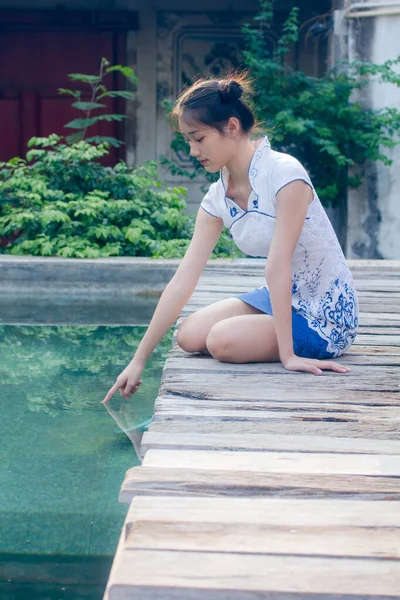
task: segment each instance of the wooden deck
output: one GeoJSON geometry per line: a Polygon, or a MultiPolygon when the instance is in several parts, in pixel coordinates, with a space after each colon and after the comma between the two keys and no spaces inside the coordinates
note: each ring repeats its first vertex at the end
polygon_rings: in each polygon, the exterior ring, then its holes
{"type": "MultiPolygon", "coordinates": [[[[350,261],[360,302],[360,330],[354,346],[340,361],[353,369],[346,375],[326,372],[321,376],[286,371],[280,363],[236,365],[220,363],[211,358],[185,354],[175,345],[167,360],[152,423],[142,442],[143,464],[128,471],[121,490],[120,500],[130,504],[105,596],[108,600],[153,599],[251,600],[261,598],[285,600],[314,599],[400,599],[400,261],[350,261]]],[[[262,263],[251,266],[239,263],[208,268],[183,313],[263,284],[262,263]]]]}

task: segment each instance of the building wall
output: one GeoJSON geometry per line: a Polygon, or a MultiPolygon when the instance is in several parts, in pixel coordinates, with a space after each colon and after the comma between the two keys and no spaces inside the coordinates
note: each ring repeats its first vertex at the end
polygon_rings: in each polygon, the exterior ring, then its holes
{"type": "MultiPolygon", "coordinates": [[[[187,10],[187,2],[170,2],[166,11],[158,2],[149,3],[139,10],[140,30],[137,35],[137,59],[136,68],[140,83],[137,99],[137,140],[136,153],[134,162],[140,164],[143,160],[166,156],[171,159],[177,158],[170,146],[173,133],[166,120],[163,105],[163,99],[174,99],[187,78],[192,78],[201,71],[206,73],[210,66],[205,66],[205,57],[210,55],[216,44],[224,44],[230,47],[232,54],[232,64],[240,63],[240,55],[241,26],[259,9],[259,1],[207,2],[196,1],[191,3],[191,11],[187,10]]],[[[317,75],[322,74],[326,68],[328,49],[327,39],[321,43],[311,38],[307,40],[304,34],[301,41],[299,55],[291,57],[291,61],[307,72],[317,75]]],[[[201,188],[207,185],[207,180],[199,177],[194,181],[179,179],[162,170],[163,175],[170,184],[183,185],[188,188],[188,206],[190,212],[195,212],[204,193],[201,188]]],[[[276,13],[278,30],[279,21],[283,21],[294,2],[279,2],[276,13]]],[[[276,37],[276,32],[271,31],[271,45],[276,37]]],[[[230,61],[224,60],[221,66],[230,67],[230,61]]],[[[185,161],[179,159],[180,165],[186,167],[185,161]]],[[[335,211],[331,211],[334,222],[335,211]]]]}
{"type": "MultiPolygon", "coordinates": [[[[347,258],[371,258],[400,259],[400,212],[399,183],[400,149],[398,145],[393,151],[383,150],[393,161],[392,167],[385,166],[380,162],[365,164],[362,170],[363,179],[361,187],[348,191],[348,218],[346,252],[347,258]]],[[[336,49],[337,59],[364,60],[379,64],[391,59],[396,59],[400,54],[400,2],[393,2],[391,7],[387,7],[388,2],[370,2],[370,16],[359,16],[352,19],[352,14],[360,11],[353,1],[346,9],[342,8],[335,16],[337,40],[336,49]],[[393,14],[382,14],[390,11],[393,14]]],[[[357,98],[365,107],[377,110],[386,107],[394,107],[400,110],[400,88],[388,83],[383,84],[372,78],[370,83],[357,98]]]]}
{"type": "MultiPolygon", "coordinates": [[[[127,63],[135,70],[140,82],[135,99],[127,105],[128,118],[126,132],[126,160],[134,166],[144,161],[158,159],[164,155],[170,158],[177,158],[170,146],[173,133],[166,120],[163,102],[165,98],[174,99],[187,79],[193,77],[200,71],[206,72],[205,57],[211,55],[216,44],[221,43],[230,48],[233,65],[240,60],[241,25],[259,10],[259,0],[192,0],[189,11],[187,0],[78,0],[60,1],[54,0],[0,0],[0,7],[27,8],[47,8],[64,6],[69,9],[130,9],[138,12],[139,30],[127,33],[127,63]]],[[[326,68],[328,52],[328,39],[321,41],[306,35],[310,16],[326,11],[330,5],[330,0],[300,0],[296,3],[291,0],[281,0],[275,6],[276,32],[293,5],[299,5],[301,9],[301,21],[304,25],[297,53],[288,58],[292,64],[311,74],[322,75],[326,68]]],[[[173,176],[160,168],[162,176],[171,184],[188,187],[188,210],[195,213],[203,195],[202,186],[207,185],[206,179],[197,178],[195,182],[173,176]]],[[[328,211],[334,224],[338,226],[337,211],[328,211]]],[[[272,46],[277,33],[272,31],[270,37],[272,46]]],[[[230,60],[224,60],[220,66],[230,66],[230,60]]],[[[185,162],[182,158],[180,165],[185,167],[185,162]]]]}

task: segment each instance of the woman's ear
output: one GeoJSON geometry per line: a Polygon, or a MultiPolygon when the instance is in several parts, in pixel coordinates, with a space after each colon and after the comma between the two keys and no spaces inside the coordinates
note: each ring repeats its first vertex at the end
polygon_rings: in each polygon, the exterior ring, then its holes
{"type": "Polygon", "coordinates": [[[241,126],[239,120],[235,117],[230,117],[230,118],[227,124],[227,130],[228,134],[232,137],[236,137],[240,134],[241,126]]]}

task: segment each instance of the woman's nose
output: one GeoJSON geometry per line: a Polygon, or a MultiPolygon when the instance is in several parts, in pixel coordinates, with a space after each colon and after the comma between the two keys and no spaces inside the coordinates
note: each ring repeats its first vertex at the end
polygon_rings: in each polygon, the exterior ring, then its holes
{"type": "Polygon", "coordinates": [[[196,149],[191,145],[190,148],[190,155],[194,157],[200,156],[199,155],[198,150],[196,149]]]}

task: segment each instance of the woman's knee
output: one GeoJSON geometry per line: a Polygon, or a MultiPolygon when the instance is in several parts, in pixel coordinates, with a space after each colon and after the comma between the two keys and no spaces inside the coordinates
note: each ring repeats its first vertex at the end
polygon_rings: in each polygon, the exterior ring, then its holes
{"type": "Polygon", "coordinates": [[[206,345],[207,349],[214,358],[223,362],[236,362],[235,354],[235,344],[234,337],[227,326],[222,320],[212,327],[206,339],[206,345]]]}
{"type": "Polygon", "coordinates": [[[202,352],[205,348],[205,335],[201,333],[201,329],[193,315],[189,315],[183,322],[178,331],[176,340],[181,349],[187,352],[202,352]]]}

